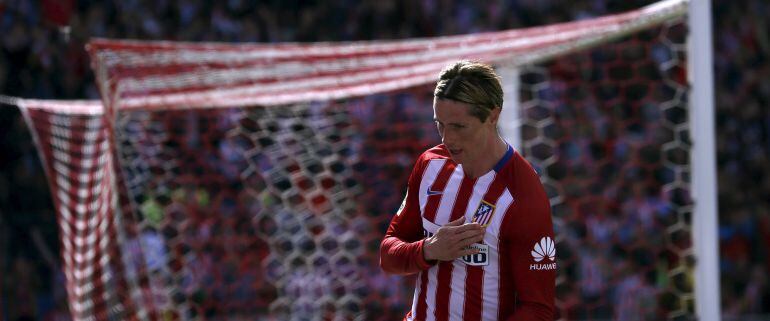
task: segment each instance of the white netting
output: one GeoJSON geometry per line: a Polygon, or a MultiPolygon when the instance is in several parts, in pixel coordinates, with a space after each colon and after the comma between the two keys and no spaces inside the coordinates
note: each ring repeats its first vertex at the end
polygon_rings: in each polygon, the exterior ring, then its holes
{"type": "Polygon", "coordinates": [[[338,43],[257,45],[209,44],[99,40],[88,44],[107,108],[133,109],[254,106],[270,106],[321,100],[339,99],[401,89],[432,82],[440,69],[450,62],[463,58],[515,65],[520,65],[545,60],[647,28],[684,14],[687,8],[686,0],[667,0],[635,11],[593,19],[526,29],[412,40],[338,43]]]}
{"type": "Polygon", "coordinates": [[[691,243],[691,218],[693,209],[691,197],[689,152],[691,145],[688,120],[685,48],[686,26],[680,22],[673,22],[663,26],[635,34],[621,40],[537,66],[528,66],[522,70],[521,84],[523,150],[539,172],[552,204],[561,264],[557,286],[557,303],[565,319],[612,319],[627,320],[690,319],[694,312],[692,278],[695,263],[691,243]]]}
{"type": "MultiPolygon", "coordinates": [[[[429,84],[446,63],[463,57],[516,66],[546,60],[581,49],[580,57],[592,55],[586,48],[653,27],[685,14],[685,1],[669,1],[624,14],[540,28],[461,36],[389,42],[256,45],[202,44],[97,40],[90,47],[105,104],[31,101],[21,102],[44,158],[60,220],[70,303],[76,320],[136,319],[399,320],[409,303],[411,283],[383,274],[376,265],[377,246],[392,212],[399,206],[401,191],[416,154],[437,142],[431,120],[429,84]]],[[[572,185],[550,172],[563,156],[556,145],[565,140],[552,134],[591,126],[553,123],[561,111],[554,104],[573,96],[564,88],[577,88],[593,79],[572,80],[560,85],[551,65],[527,68],[522,78],[525,122],[523,152],[546,172],[545,184],[552,193],[558,232],[571,232],[565,224],[577,219],[559,205],[572,204],[572,185]]],[[[663,80],[647,74],[668,70],[669,60],[657,61],[654,54],[681,54],[681,42],[654,41],[644,32],[632,41],[611,42],[618,53],[638,45],[651,54],[606,60],[584,58],[611,75],[619,65],[630,65],[632,76],[651,87],[663,80]]],[[[563,286],[588,286],[585,274],[568,274],[581,266],[576,262],[562,270],[558,301],[562,318],[614,316],[613,302],[594,301],[563,286]]],[[[655,304],[658,317],[690,316],[691,293],[679,265],[669,273],[672,285],[654,294],[678,305],[670,307],[655,304]]],[[[664,148],[666,160],[679,161],[688,141],[677,138],[646,149],[664,148]]],[[[686,220],[680,219],[677,232],[668,233],[663,247],[689,240],[686,220]]],[[[670,108],[659,104],[678,121],[687,118],[681,91],[670,108]]],[[[680,262],[690,249],[688,243],[672,252],[680,262]]],[[[566,166],[569,176],[596,174],[566,166]]],[[[685,169],[674,176],[686,192],[685,169]]],[[[624,103],[616,103],[612,109],[622,115],[624,103]]],[[[571,245],[562,239],[559,244],[567,254],[571,245]]],[[[677,209],[677,218],[688,214],[685,207],[677,209]]],[[[685,133],[678,129],[670,134],[677,137],[685,133]]],[[[623,128],[633,134],[636,127],[623,128]]]]}

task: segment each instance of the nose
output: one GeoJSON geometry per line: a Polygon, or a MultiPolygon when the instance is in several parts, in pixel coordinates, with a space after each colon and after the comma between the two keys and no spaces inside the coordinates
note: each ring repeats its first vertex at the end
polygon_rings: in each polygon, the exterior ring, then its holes
{"type": "Polygon", "coordinates": [[[454,136],[452,135],[446,129],[442,131],[440,131],[441,139],[442,143],[447,146],[453,146],[455,142],[456,141],[454,136]]]}

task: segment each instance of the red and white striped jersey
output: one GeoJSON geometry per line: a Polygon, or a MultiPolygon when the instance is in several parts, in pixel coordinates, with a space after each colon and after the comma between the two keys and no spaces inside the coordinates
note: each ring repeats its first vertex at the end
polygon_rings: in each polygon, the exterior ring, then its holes
{"type": "Polygon", "coordinates": [[[424,152],[417,161],[409,179],[407,194],[401,207],[393,218],[381,245],[380,264],[386,272],[400,274],[418,274],[412,307],[404,319],[409,321],[490,320],[553,320],[556,267],[552,223],[548,199],[536,173],[527,161],[511,148],[492,170],[477,178],[467,177],[461,166],[452,161],[443,144],[424,152]],[[424,239],[437,231],[439,227],[462,216],[469,222],[475,221],[486,227],[484,242],[472,245],[480,249],[479,253],[450,261],[426,262],[422,250],[424,239]]]}

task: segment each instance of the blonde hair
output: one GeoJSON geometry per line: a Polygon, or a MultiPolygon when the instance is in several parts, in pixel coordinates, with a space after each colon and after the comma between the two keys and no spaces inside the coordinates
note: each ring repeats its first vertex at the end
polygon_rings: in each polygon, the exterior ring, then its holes
{"type": "Polygon", "coordinates": [[[476,117],[484,123],[492,110],[496,108],[502,108],[503,100],[503,93],[500,78],[491,66],[483,63],[461,60],[445,67],[441,72],[434,91],[434,97],[441,99],[447,99],[471,105],[470,115],[476,117]]]}

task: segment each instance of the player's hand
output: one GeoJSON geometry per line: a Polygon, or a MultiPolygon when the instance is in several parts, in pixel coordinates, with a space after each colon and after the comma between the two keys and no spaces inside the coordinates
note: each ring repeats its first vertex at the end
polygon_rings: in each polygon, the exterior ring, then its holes
{"type": "Polygon", "coordinates": [[[464,224],[465,216],[460,218],[445,225],[439,228],[435,234],[425,240],[423,247],[423,253],[426,260],[433,260],[450,261],[463,256],[479,253],[477,249],[468,248],[469,245],[483,241],[485,228],[477,223],[468,223],[464,224]]]}

